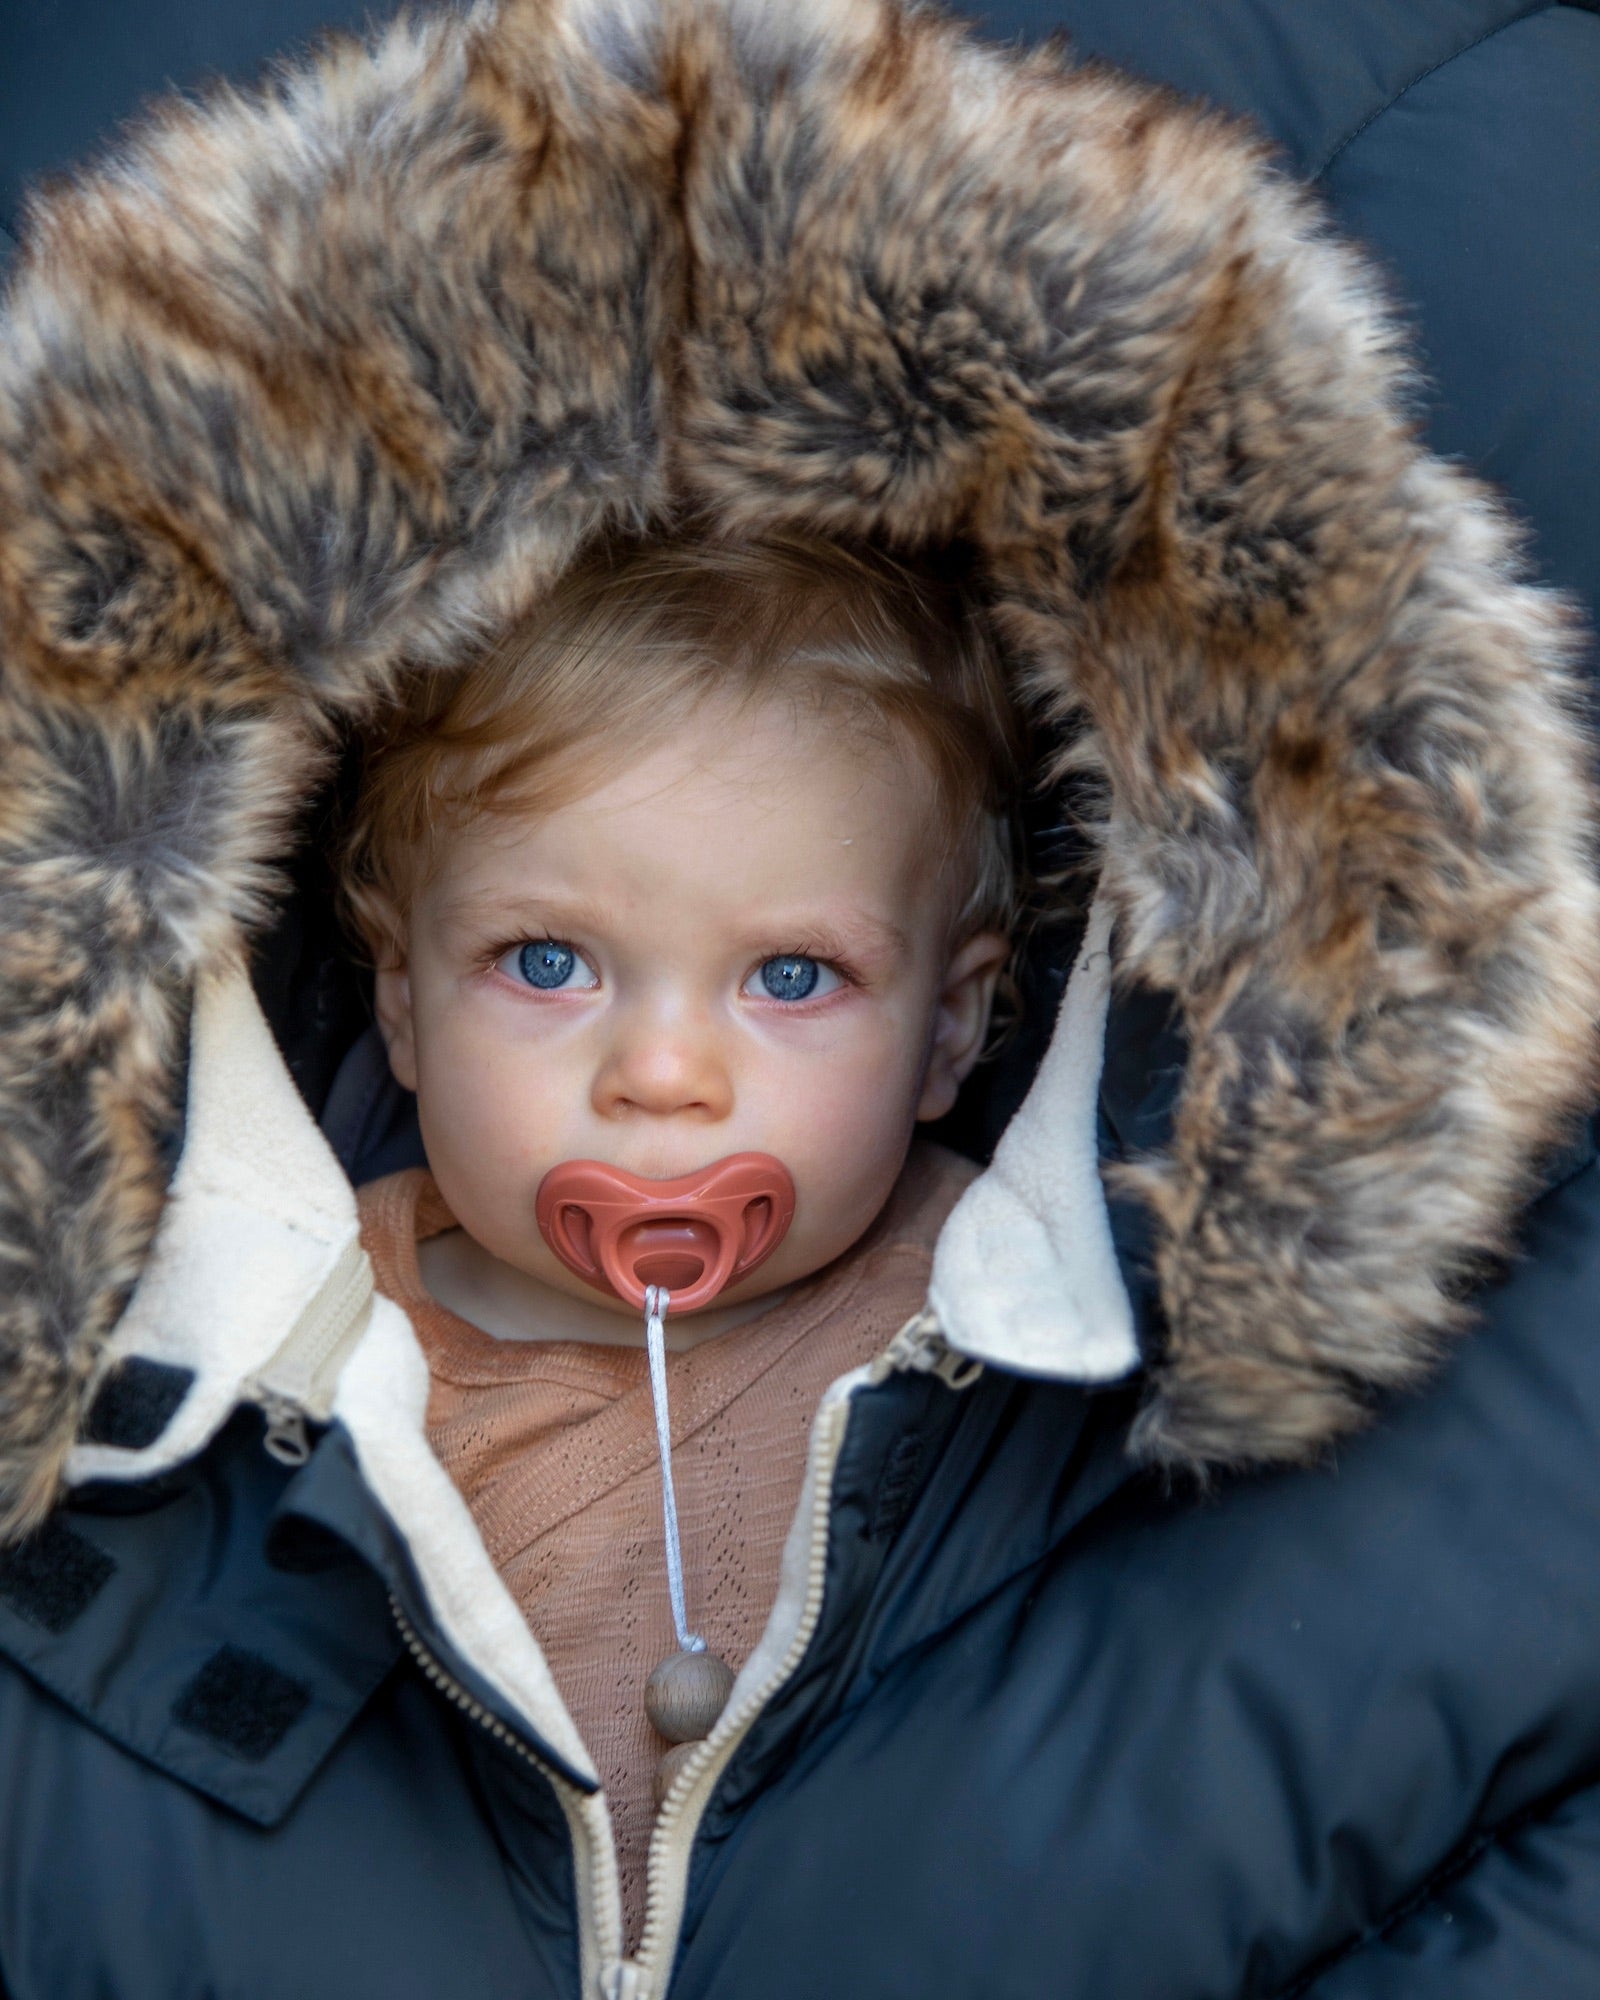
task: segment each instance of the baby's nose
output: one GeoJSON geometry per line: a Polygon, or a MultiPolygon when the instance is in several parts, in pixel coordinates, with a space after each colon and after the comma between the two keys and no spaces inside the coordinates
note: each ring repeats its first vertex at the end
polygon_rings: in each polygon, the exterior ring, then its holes
{"type": "Polygon", "coordinates": [[[596,1112],[611,1119],[636,1113],[660,1117],[688,1113],[710,1120],[727,1116],[733,1105],[731,1077],[712,1024],[682,1014],[666,1020],[649,1015],[622,1024],[595,1073],[592,1095],[596,1112]]]}

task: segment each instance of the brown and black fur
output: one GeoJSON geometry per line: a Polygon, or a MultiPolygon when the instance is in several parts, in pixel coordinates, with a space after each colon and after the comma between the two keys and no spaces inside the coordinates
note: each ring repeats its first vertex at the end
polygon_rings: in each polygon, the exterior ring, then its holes
{"type": "Polygon", "coordinates": [[[1600,967],[1587,741],[1574,704],[1568,610],[1521,579],[1513,534],[1485,489],[1421,451],[1404,419],[1405,371],[1369,274],[1237,125],[1052,50],[1018,58],[900,0],[514,0],[329,46],[258,93],[162,107],[109,161],[35,202],[0,344],[0,1007],[0,1516],[14,1531],[49,1506],[105,1337],[137,1275],[159,1213],[188,996],[201,969],[240,951],[329,739],[400,663],[454,659],[539,593],[596,531],[701,512],[730,534],[794,524],[909,548],[958,538],[974,547],[1023,685],[1072,730],[1071,764],[1099,775],[1121,977],[1174,993],[1193,1049],[1170,1151],[1124,1172],[1154,1213],[1169,1335],[1134,1434],[1140,1453],[1191,1466],[1309,1458],[1434,1359],[1472,1258],[1502,1250],[1535,1161],[1591,1097],[1600,967]]]}

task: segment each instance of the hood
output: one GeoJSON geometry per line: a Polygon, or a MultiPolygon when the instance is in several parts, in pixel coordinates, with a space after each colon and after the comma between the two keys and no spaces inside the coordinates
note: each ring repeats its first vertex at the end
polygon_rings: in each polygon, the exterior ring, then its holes
{"type": "MultiPolygon", "coordinates": [[[[1119,1170],[1122,1195],[1144,1206],[1165,1324],[1133,1442],[1144,1456],[1198,1466],[1309,1457],[1361,1418],[1376,1390],[1416,1381],[1455,1326],[1474,1261],[1500,1250],[1541,1157],[1590,1099],[1600,972],[1587,745],[1573,701],[1571,613],[1520,577],[1514,535],[1486,490],[1417,446],[1392,329],[1369,273],[1242,127],[1064,55],[991,50],[955,22],[893,0],[514,0],[330,44],[255,93],[163,106],[93,172],[45,192],[29,214],[0,339],[0,1256],[0,1479],[13,1528],[45,1509],[166,1201],[192,993],[239,960],[338,735],[401,663],[452,661],[529,606],[596,533],[692,515],[729,534],[782,527],[969,552],[1020,688],[1062,743],[1058,778],[1091,791],[1116,980],[1169,994],[1189,1049],[1169,1143],[1119,1170]]],[[[1049,1249],[1057,1177],[1031,1167],[1016,1186],[1049,1249]]],[[[1023,1320],[1052,1289],[1035,1273],[1011,1293],[1023,1320]]]]}

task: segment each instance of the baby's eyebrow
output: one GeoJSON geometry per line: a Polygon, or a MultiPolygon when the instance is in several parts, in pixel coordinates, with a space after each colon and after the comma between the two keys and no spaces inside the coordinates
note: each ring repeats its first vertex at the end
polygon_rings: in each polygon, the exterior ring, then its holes
{"type": "Polygon", "coordinates": [[[792,932],[797,941],[803,939],[807,946],[825,956],[874,960],[898,957],[909,949],[908,933],[892,921],[863,911],[844,915],[799,912],[781,919],[778,927],[792,932]]]}
{"type": "Polygon", "coordinates": [[[451,902],[441,919],[444,930],[453,935],[475,934],[487,928],[503,931],[571,928],[592,930],[604,926],[607,913],[594,903],[531,889],[524,891],[490,891],[476,895],[468,893],[451,902]]]}

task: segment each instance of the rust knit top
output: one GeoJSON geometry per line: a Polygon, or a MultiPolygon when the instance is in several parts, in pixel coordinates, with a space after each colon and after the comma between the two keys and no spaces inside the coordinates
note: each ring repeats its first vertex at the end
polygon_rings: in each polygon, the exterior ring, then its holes
{"type": "MultiPolygon", "coordinates": [[[[525,1614],[604,1782],[617,1838],[628,1949],[636,1944],[642,1921],[654,1769],[664,1746],[645,1717],[641,1698],[648,1673],[676,1647],[667,1587],[653,1408],[645,1349],[563,1340],[507,1341],[486,1333],[433,1300],[418,1273],[417,1241],[456,1225],[430,1176],[413,1168],[359,1190],[362,1235],[381,1291],[408,1311],[433,1378],[426,1424],[433,1449],[468,1503],[491,1557],[525,1614]]],[[[957,1155],[919,1139],[883,1212],[854,1248],[759,1315],[666,1360],[689,1623],[737,1673],[760,1637],[775,1598],[781,1553],[802,1484],[811,1419],[823,1392],[835,1378],[875,1356],[923,1304],[937,1231],[976,1169],[957,1155]]]]}

